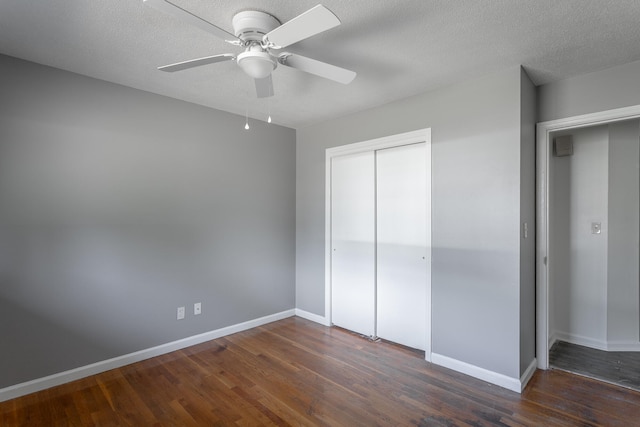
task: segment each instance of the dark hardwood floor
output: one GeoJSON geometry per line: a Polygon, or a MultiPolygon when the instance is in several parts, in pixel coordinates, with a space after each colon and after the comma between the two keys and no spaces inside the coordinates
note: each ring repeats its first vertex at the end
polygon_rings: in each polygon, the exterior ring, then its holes
{"type": "Polygon", "coordinates": [[[624,426],[637,425],[640,418],[640,393],[559,371],[538,371],[522,395],[425,362],[422,353],[384,342],[371,342],[341,329],[324,327],[297,317],[293,317],[97,375],[0,404],[0,426],[171,426],[282,425],[372,426],[377,425],[462,426],[534,426],[589,425],[624,426]]]}
{"type": "Polygon", "coordinates": [[[565,342],[559,341],[552,346],[549,355],[550,365],[555,368],[583,375],[640,391],[640,352],[610,352],[590,348],[565,342]]]}

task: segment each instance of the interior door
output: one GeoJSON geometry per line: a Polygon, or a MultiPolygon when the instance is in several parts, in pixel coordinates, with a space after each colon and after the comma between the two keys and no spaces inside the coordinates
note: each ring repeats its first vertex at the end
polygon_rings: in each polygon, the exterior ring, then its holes
{"type": "Polygon", "coordinates": [[[332,285],[331,306],[332,324],[369,336],[375,336],[375,164],[374,151],[334,157],[331,166],[331,281],[332,285]]]}
{"type": "Polygon", "coordinates": [[[376,151],[377,221],[377,335],[382,338],[414,348],[425,350],[427,331],[427,278],[429,263],[427,256],[427,166],[426,143],[419,143],[380,150],[376,151]]]}

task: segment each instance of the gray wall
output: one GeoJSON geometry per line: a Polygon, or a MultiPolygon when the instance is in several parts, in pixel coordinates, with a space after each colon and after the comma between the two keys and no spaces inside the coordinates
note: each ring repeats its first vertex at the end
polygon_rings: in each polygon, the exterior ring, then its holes
{"type": "Polygon", "coordinates": [[[638,246],[640,218],[640,178],[639,171],[640,149],[640,120],[633,120],[609,124],[609,158],[608,225],[609,235],[607,259],[608,263],[607,276],[607,340],[610,344],[638,342],[640,337],[640,293],[638,272],[640,255],[638,246]]]}
{"type": "Polygon", "coordinates": [[[612,109],[636,105],[640,105],[640,61],[634,62],[544,85],[538,88],[538,121],[546,121],[578,115],[599,112],[612,109]]]}
{"type": "Polygon", "coordinates": [[[243,130],[244,118],[0,55],[0,338],[0,388],[274,313],[294,308],[295,210],[295,130],[256,122],[249,132],[243,130]],[[187,306],[187,319],[176,321],[176,307],[187,306]],[[193,317],[194,302],[202,302],[203,315],[193,317]]]}
{"type": "Polygon", "coordinates": [[[561,132],[554,136],[572,134],[574,155],[564,157],[552,157],[550,165],[554,177],[550,190],[550,220],[553,224],[552,244],[553,248],[553,275],[551,279],[555,312],[552,333],[556,333],[560,339],[598,348],[606,348],[606,322],[607,312],[606,303],[607,281],[608,201],[608,125],[561,132]],[[591,222],[599,222],[603,225],[601,234],[591,234],[591,222]]]}
{"type": "Polygon", "coordinates": [[[324,315],[324,197],[325,149],[332,147],[428,127],[432,127],[432,243],[433,247],[432,282],[432,351],[436,353],[515,378],[520,377],[520,293],[521,147],[521,101],[534,102],[529,94],[521,96],[521,71],[518,67],[486,77],[410,98],[297,131],[296,248],[296,307],[318,315],[324,315]]]}
{"type": "Polygon", "coordinates": [[[521,133],[520,174],[520,219],[521,223],[520,248],[520,374],[523,374],[535,357],[536,333],[535,335],[536,321],[535,304],[536,294],[535,271],[535,243],[536,239],[535,226],[535,169],[536,147],[535,134],[537,101],[536,96],[536,88],[523,70],[521,70],[521,108],[520,129],[521,133]],[[527,223],[527,236],[524,235],[524,223],[527,223]]]}

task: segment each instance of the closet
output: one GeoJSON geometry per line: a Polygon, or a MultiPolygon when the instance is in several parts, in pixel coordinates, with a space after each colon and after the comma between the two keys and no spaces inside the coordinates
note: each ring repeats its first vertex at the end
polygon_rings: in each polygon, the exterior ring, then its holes
{"type": "Polygon", "coordinates": [[[429,347],[430,321],[430,146],[428,138],[400,138],[396,145],[388,143],[378,147],[330,157],[330,250],[331,320],[333,324],[370,337],[378,337],[424,351],[429,347]]]}

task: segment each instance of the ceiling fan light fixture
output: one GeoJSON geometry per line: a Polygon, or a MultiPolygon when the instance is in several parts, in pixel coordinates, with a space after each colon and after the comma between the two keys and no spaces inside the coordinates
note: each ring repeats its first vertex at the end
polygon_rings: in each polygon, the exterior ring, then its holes
{"type": "Polygon", "coordinates": [[[270,75],[272,71],[276,68],[277,64],[276,60],[269,54],[265,52],[255,51],[247,51],[237,55],[237,63],[244,72],[254,79],[261,79],[270,75]]]}

